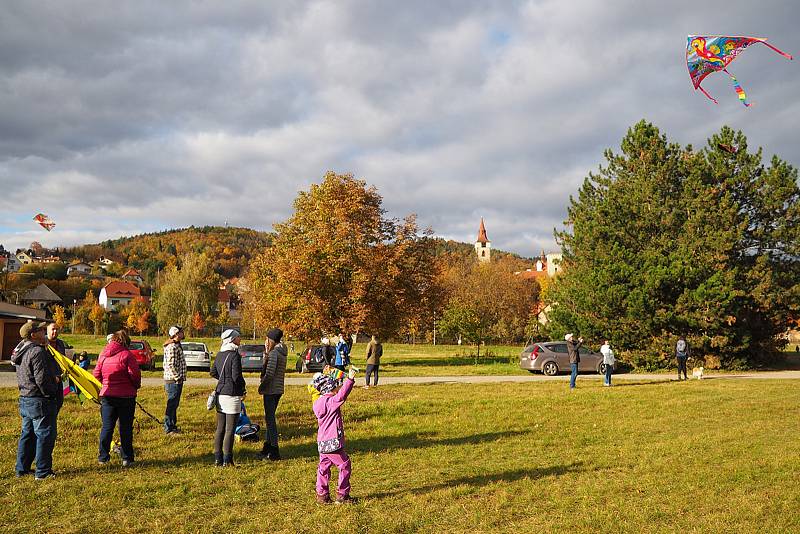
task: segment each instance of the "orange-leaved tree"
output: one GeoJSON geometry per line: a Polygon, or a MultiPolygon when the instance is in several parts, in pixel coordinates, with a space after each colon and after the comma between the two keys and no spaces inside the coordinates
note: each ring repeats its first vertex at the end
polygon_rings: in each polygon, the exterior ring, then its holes
{"type": "Polygon", "coordinates": [[[340,330],[350,333],[363,331],[388,336],[399,332],[433,298],[436,279],[431,247],[425,235],[420,236],[413,215],[400,222],[385,218],[381,197],[376,188],[350,175],[328,172],[320,184],[313,184],[309,190],[300,192],[294,203],[294,213],[287,221],[275,225],[276,233],[270,246],[252,262],[247,278],[248,288],[244,295],[246,307],[253,310],[260,327],[279,326],[294,335],[308,338],[340,330]]]}

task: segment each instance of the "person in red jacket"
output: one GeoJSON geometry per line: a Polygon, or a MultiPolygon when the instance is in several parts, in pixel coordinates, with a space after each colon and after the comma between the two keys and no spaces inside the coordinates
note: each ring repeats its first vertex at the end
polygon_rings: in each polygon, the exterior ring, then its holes
{"type": "Polygon", "coordinates": [[[100,355],[93,373],[102,384],[100,392],[102,426],[99,441],[99,465],[106,465],[110,459],[110,450],[114,429],[118,420],[121,445],[122,467],[129,467],[134,463],[133,436],[133,425],[136,402],[137,391],[141,386],[141,376],[139,366],[135,357],[128,349],[130,338],[124,329],[114,333],[109,343],[100,355]]]}

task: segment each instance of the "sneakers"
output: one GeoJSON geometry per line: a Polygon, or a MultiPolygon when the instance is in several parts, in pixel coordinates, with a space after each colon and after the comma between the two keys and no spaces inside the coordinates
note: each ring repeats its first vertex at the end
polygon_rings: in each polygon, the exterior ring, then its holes
{"type": "Polygon", "coordinates": [[[127,468],[133,466],[135,462],[134,460],[123,460],[122,462],[122,466],[123,468],[127,468]]]}
{"type": "Polygon", "coordinates": [[[98,465],[101,467],[107,466],[109,462],[109,460],[98,460],[98,465]]]}
{"type": "Polygon", "coordinates": [[[166,435],[171,437],[175,437],[179,436],[183,434],[181,430],[176,428],[177,429],[172,430],[167,432],[166,435]]]}
{"type": "Polygon", "coordinates": [[[356,504],[358,501],[358,499],[349,495],[344,495],[346,496],[340,496],[336,498],[335,504],[356,504]]]}
{"type": "Polygon", "coordinates": [[[370,386],[369,385],[365,385],[364,387],[363,385],[363,389],[370,389],[370,386]]]}
{"type": "Polygon", "coordinates": [[[319,504],[330,504],[331,502],[330,496],[327,494],[322,495],[318,494],[316,494],[316,502],[319,504]]]}
{"type": "Polygon", "coordinates": [[[35,480],[39,481],[44,480],[55,478],[56,478],[56,474],[52,471],[44,475],[39,476],[35,476],[35,480]]]}
{"type": "Polygon", "coordinates": [[[29,475],[33,475],[35,471],[31,470],[26,470],[21,472],[17,471],[16,473],[16,477],[18,478],[21,478],[29,475]]]}

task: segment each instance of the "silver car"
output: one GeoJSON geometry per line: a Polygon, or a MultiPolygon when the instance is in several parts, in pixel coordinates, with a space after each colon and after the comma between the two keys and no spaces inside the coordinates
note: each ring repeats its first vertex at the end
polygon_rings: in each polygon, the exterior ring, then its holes
{"type": "Polygon", "coordinates": [[[186,363],[187,368],[198,368],[206,370],[210,370],[211,359],[211,355],[206,345],[200,342],[181,342],[181,346],[186,363]]]}
{"type": "MultiPolygon", "coordinates": [[[[520,356],[520,368],[532,372],[541,372],[546,375],[553,376],[562,371],[570,371],[570,365],[566,342],[557,342],[547,342],[533,343],[526,346],[520,356]]],[[[580,360],[578,367],[579,372],[584,371],[605,374],[605,366],[602,355],[582,346],[579,350],[580,360]]]]}

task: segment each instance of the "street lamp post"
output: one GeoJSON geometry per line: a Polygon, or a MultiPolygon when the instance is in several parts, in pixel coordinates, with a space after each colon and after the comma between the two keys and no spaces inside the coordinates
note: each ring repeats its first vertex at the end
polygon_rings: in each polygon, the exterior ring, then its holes
{"type": "Polygon", "coordinates": [[[435,347],[436,343],[436,313],[434,310],[433,315],[433,344],[435,347]]]}
{"type": "Polygon", "coordinates": [[[72,321],[71,334],[75,335],[75,321],[76,307],[77,299],[73,298],[73,308],[72,321]]]}

